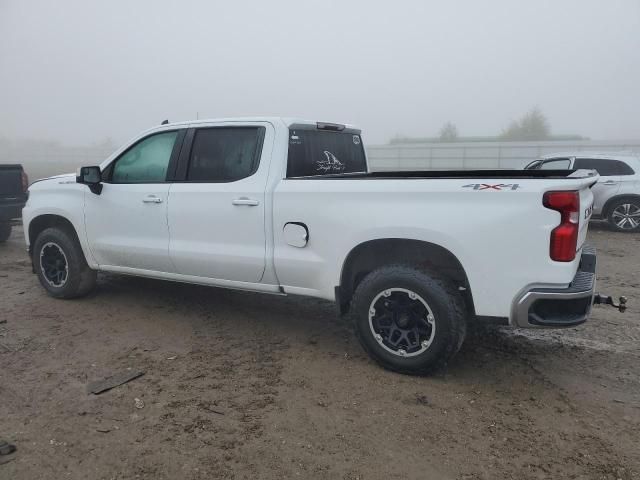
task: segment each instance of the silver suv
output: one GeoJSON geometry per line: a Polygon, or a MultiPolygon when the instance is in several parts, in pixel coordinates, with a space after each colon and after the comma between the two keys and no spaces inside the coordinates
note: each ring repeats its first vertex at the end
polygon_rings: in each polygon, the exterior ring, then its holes
{"type": "Polygon", "coordinates": [[[640,232],[640,157],[628,154],[624,155],[600,153],[576,152],[571,153],[547,155],[527,165],[524,169],[593,169],[599,173],[600,178],[592,190],[594,194],[594,218],[605,219],[614,230],[625,232],[640,232]]]}

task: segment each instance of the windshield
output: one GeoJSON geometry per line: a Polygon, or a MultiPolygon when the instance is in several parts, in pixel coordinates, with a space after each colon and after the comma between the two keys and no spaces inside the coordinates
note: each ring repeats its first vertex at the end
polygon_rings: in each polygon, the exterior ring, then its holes
{"type": "Polygon", "coordinates": [[[525,166],[525,169],[528,170],[538,169],[543,160],[534,160],[525,166]]]}
{"type": "Polygon", "coordinates": [[[536,168],[543,170],[558,170],[569,169],[571,162],[569,158],[559,158],[543,162],[543,163],[536,168]]]}
{"type": "Polygon", "coordinates": [[[361,139],[359,134],[331,131],[290,129],[289,141],[287,177],[312,176],[331,174],[366,172],[366,161],[361,139]]]}

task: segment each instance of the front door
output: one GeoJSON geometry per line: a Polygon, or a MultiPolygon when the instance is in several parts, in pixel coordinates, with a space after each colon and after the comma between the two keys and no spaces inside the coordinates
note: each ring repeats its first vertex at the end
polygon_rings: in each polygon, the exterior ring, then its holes
{"type": "Polygon", "coordinates": [[[251,124],[223,123],[199,127],[186,136],[192,139],[190,147],[185,143],[185,151],[189,151],[189,155],[182,155],[180,160],[184,178],[173,183],[170,189],[168,211],[170,238],[170,257],[179,274],[233,281],[254,283],[260,281],[265,270],[266,248],[265,217],[265,190],[274,135],[273,127],[267,123],[251,124]]]}
{"type": "Polygon", "coordinates": [[[172,157],[177,157],[181,135],[179,131],[164,131],[146,137],[136,143],[117,158],[103,171],[103,188],[100,196],[87,191],[85,195],[85,210],[86,232],[92,254],[101,267],[119,267],[164,272],[173,272],[168,252],[169,235],[167,221],[167,206],[169,187],[167,176],[172,157]]]}

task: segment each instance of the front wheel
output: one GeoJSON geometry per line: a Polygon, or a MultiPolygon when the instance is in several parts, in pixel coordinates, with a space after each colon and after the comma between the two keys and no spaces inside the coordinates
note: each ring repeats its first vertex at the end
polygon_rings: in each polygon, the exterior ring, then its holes
{"type": "Polygon", "coordinates": [[[34,266],[40,282],[50,295],[56,298],[68,299],[83,296],[94,288],[97,275],[95,271],[90,269],[87,263],[78,240],[75,235],[67,230],[53,227],[46,229],[39,234],[34,244],[33,255],[34,266]]]}
{"type": "Polygon", "coordinates": [[[466,336],[466,323],[464,303],[456,287],[425,272],[403,265],[393,265],[380,268],[367,275],[358,286],[353,298],[352,313],[358,338],[366,352],[376,361],[385,368],[405,374],[424,375],[444,366],[458,351],[466,336]]]}
{"type": "Polygon", "coordinates": [[[640,199],[628,198],[616,201],[609,209],[608,222],[611,228],[617,231],[624,232],[636,232],[640,231],[640,199]]]}

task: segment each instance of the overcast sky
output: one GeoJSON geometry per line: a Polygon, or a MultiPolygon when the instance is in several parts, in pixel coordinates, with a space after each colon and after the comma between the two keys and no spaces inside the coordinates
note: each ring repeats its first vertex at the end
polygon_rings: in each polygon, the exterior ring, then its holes
{"type": "Polygon", "coordinates": [[[492,135],[533,106],[539,106],[549,119],[553,133],[577,133],[597,139],[640,138],[640,0],[470,1],[385,0],[343,1],[174,1],[0,0],[0,136],[55,139],[70,144],[93,143],[110,136],[119,143],[166,118],[172,121],[208,117],[270,114],[358,124],[370,144],[383,143],[396,134],[423,136],[436,134],[444,121],[454,121],[462,135],[492,135]]]}

